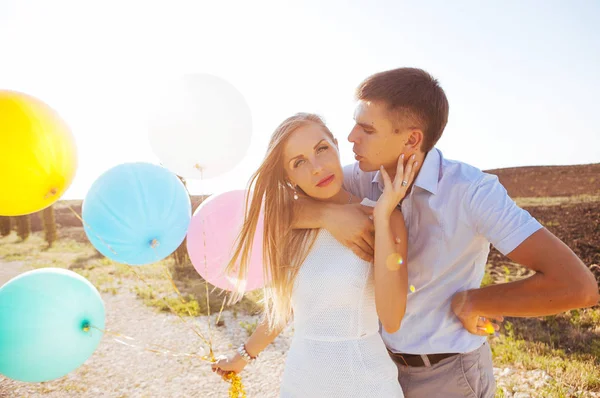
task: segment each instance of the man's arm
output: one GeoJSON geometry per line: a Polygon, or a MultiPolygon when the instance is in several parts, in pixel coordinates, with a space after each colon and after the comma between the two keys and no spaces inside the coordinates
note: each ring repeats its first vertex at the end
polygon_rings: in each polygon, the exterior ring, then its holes
{"type": "Polygon", "coordinates": [[[327,215],[333,210],[334,212],[337,205],[329,203],[317,201],[306,197],[301,197],[293,203],[293,220],[292,227],[295,229],[312,229],[325,228],[326,220],[327,215]]]}
{"type": "Polygon", "coordinates": [[[520,317],[552,315],[577,308],[590,307],[596,305],[599,299],[597,283],[592,273],[574,253],[571,249],[546,229],[544,228],[534,233],[508,255],[510,259],[536,272],[533,276],[519,281],[489,286],[465,292],[465,311],[486,317],[493,317],[498,315],[520,317]]]}
{"type": "Polygon", "coordinates": [[[349,248],[358,256],[367,261],[373,261],[373,256],[374,238],[372,233],[374,229],[373,222],[369,217],[372,213],[372,208],[356,204],[342,205],[338,204],[326,203],[308,198],[299,198],[294,204],[293,212],[294,216],[292,227],[295,229],[306,229],[323,228],[329,231],[340,243],[349,248]]]}
{"type": "MultiPolygon", "coordinates": [[[[343,205],[326,203],[308,198],[300,198],[295,201],[293,211],[294,217],[292,227],[296,229],[306,229],[323,228],[329,231],[340,243],[349,248],[358,256],[367,261],[373,261],[374,238],[373,234],[374,228],[372,218],[372,208],[357,204],[343,205]]],[[[343,189],[358,197],[363,197],[361,190],[361,177],[365,177],[358,167],[358,163],[343,166],[343,189]]]]}
{"type": "Polygon", "coordinates": [[[539,224],[525,211],[519,208],[508,196],[505,190],[494,177],[485,179],[467,198],[473,224],[479,233],[487,238],[497,248],[512,260],[537,272],[532,276],[523,280],[457,293],[452,300],[452,308],[468,331],[477,334],[486,334],[476,329],[479,316],[490,318],[501,316],[514,316],[519,317],[552,315],[572,309],[593,306],[599,302],[598,287],[593,275],[571,249],[545,228],[540,228],[539,224]]]}

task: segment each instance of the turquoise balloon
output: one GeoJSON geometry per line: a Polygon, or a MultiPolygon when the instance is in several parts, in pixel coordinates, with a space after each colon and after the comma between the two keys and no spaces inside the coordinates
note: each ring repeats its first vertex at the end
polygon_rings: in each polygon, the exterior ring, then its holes
{"type": "Polygon", "coordinates": [[[107,171],[94,182],[84,200],[82,212],[85,232],[93,246],[105,256],[118,262],[131,265],[142,265],[156,262],[168,256],[178,248],[185,238],[191,218],[191,204],[188,192],[178,177],[163,167],[147,163],[125,163],[117,166],[107,171]]]}
{"type": "Polygon", "coordinates": [[[103,333],[95,328],[105,330],[105,309],[100,295],[94,286],[83,277],[71,271],[55,268],[44,268],[24,273],[14,278],[0,288],[0,373],[11,379],[28,382],[42,382],[59,378],[78,368],[93,354],[101,339],[103,333]]]}

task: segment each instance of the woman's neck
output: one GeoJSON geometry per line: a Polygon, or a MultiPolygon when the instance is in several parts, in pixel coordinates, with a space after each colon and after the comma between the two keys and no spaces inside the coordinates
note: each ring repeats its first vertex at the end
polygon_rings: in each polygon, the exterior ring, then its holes
{"type": "Polygon", "coordinates": [[[331,197],[326,199],[320,199],[321,201],[329,203],[342,204],[346,204],[351,203],[352,194],[342,188],[340,191],[331,197]]]}

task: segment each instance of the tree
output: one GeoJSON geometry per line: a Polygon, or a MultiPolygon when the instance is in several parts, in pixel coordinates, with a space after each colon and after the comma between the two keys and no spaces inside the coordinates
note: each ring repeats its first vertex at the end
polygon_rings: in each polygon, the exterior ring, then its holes
{"type": "Polygon", "coordinates": [[[24,216],[19,216],[15,217],[16,221],[17,233],[23,242],[24,241],[28,238],[31,232],[31,224],[30,215],[22,215],[24,216]]]}
{"type": "Polygon", "coordinates": [[[0,236],[4,237],[9,235],[11,232],[12,228],[12,224],[11,217],[5,216],[0,216],[0,236]]]}
{"type": "MultiPolygon", "coordinates": [[[[189,256],[187,250],[187,239],[185,238],[179,247],[173,252],[172,256],[174,260],[173,274],[174,274],[175,279],[185,275],[186,266],[189,264],[189,256]]],[[[177,177],[181,180],[187,191],[187,185],[185,179],[180,176],[177,177]]]]}
{"type": "Polygon", "coordinates": [[[48,247],[52,247],[54,242],[57,240],[57,227],[56,225],[54,208],[53,206],[49,206],[42,211],[42,221],[44,229],[45,239],[48,244],[48,247]]]}

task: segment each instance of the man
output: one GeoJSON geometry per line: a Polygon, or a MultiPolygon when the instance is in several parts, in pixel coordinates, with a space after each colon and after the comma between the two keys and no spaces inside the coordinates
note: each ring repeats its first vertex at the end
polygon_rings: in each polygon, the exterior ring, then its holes
{"type": "MultiPolygon", "coordinates": [[[[400,205],[409,233],[407,264],[411,288],[402,325],[396,333],[389,334],[382,330],[382,336],[399,371],[399,379],[406,397],[494,397],[495,389],[491,352],[486,339],[491,324],[496,331],[503,316],[523,317],[552,315],[572,309],[592,306],[598,303],[598,289],[594,276],[568,247],[511,200],[497,178],[464,163],[445,159],[435,145],[441,136],[447,122],[449,106],[444,92],[436,80],[422,69],[402,68],[376,74],[363,81],[357,89],[356,123],[348,138],[354,145],[356,163],[345,168],[344,187],[357,196],[377,200],[384,189],[378,167],[383,166],[393,180],[399,155],[404,154],[405,162],[417,160],[416,179],[400,205]],[[535,271],[535,275],[520,281],[480,288],[491,243],[511,260],[535,271]]],[[[300,228],[326,228],[342,243],[364,259],[371,259],[373,252],[372,224],[368,210],[355,205],[326,205],[304,199],[295,210],[295,227],[300,228]]]]}

